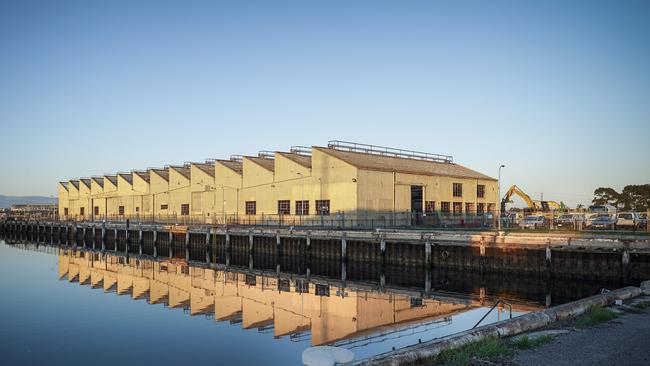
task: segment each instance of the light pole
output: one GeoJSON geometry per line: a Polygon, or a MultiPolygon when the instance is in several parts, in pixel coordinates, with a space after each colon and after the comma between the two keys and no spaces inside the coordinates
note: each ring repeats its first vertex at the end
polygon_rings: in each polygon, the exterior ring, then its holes
{"type": "Polygon", "coordinates": [[[302,226],[302,217],[305,209],[304,194],[304,177],[302,173],[298,172],[296,173],[301,179],[301,209],[299,213],[300,223],[302,226]]]}
{"type": "Polygon", "coordinates": [[[498,173],[498,193],[497,202],[498,208],[497,213],[498,211],[497,219],[497,223],[498,231],[502,230],[501,229],[501,201],[500,190],[500,186],[501,168],[502,168],[506,167],[503,164],[499,166],[498,173]]]}

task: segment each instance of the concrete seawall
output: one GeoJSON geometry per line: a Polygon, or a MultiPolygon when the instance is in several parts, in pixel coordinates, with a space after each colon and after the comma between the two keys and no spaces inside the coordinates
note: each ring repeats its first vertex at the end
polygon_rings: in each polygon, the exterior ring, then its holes
{"type": "Polygon", "coordinates": [[[411,363],[421,360],[433,358],[446,349],[458,347],[473,341],[477,341],[489,337],[496,337],[500,338],[512,336],[544,327],[552,323],[580,315],[593,306],[606,306],[611,304],[616,300],[626,300],[641,295],[644,291],[640,288],[630,286],[602,294],[547,309],[543,311],[531,313],[515,318],[498,322],[420,344],[404,348],[363,361],[364,365],[399,365],[411,363]]]}

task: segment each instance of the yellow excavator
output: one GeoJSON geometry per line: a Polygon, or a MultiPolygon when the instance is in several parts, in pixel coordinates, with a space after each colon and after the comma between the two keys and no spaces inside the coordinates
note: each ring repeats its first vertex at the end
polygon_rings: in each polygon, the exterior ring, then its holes
{"type": "Polygon", "coordinates": [[[516,185],[512,185],[508,190],[504,196],[501,202],[501,212],[506,212],[505,208],[506,204],[512,202],[511,198],[514,193],[524,200],[528,207],[524,209],[524,212],[529,213],[533,213],[540,212],[547,213],[552,210],[557,211],[563,211],[565,208],[564,204],[553,201],[534,200],[527,194],[516,185]]]}

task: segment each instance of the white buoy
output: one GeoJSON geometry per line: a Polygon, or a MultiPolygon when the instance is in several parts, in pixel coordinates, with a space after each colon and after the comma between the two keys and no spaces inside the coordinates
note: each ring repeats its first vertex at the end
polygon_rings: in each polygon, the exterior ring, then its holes
{"type": "Polygon", "coordinates": [[[310,347],[303,351],[302,358],[303,365],[308,366],[332,366],[336,364],[342,364],[352,362],[354,358],[354,354],[349,350],[341,347],[323,346],[317,346],[315,347],[310,347]]]}

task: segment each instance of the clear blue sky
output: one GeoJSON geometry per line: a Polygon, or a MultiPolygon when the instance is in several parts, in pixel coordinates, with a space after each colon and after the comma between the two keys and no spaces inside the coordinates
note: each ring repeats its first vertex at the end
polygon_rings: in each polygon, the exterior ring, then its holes
{"type": "Polygon", "coordinates": [[[650,183],[650,1],[392,1],[201,2],[191,1],[5,1],[0,2],[0,195],[55,194],[57,180],[237,154],[254,154],[259,150],[283,150],[292,145],[321,145],[334,138],[454,155],[457,162],[496,177],[498,164],[505,164],[502,187],[517,184],[532,195],[574,203],[588,202],[595,187],[650,183]]]}

